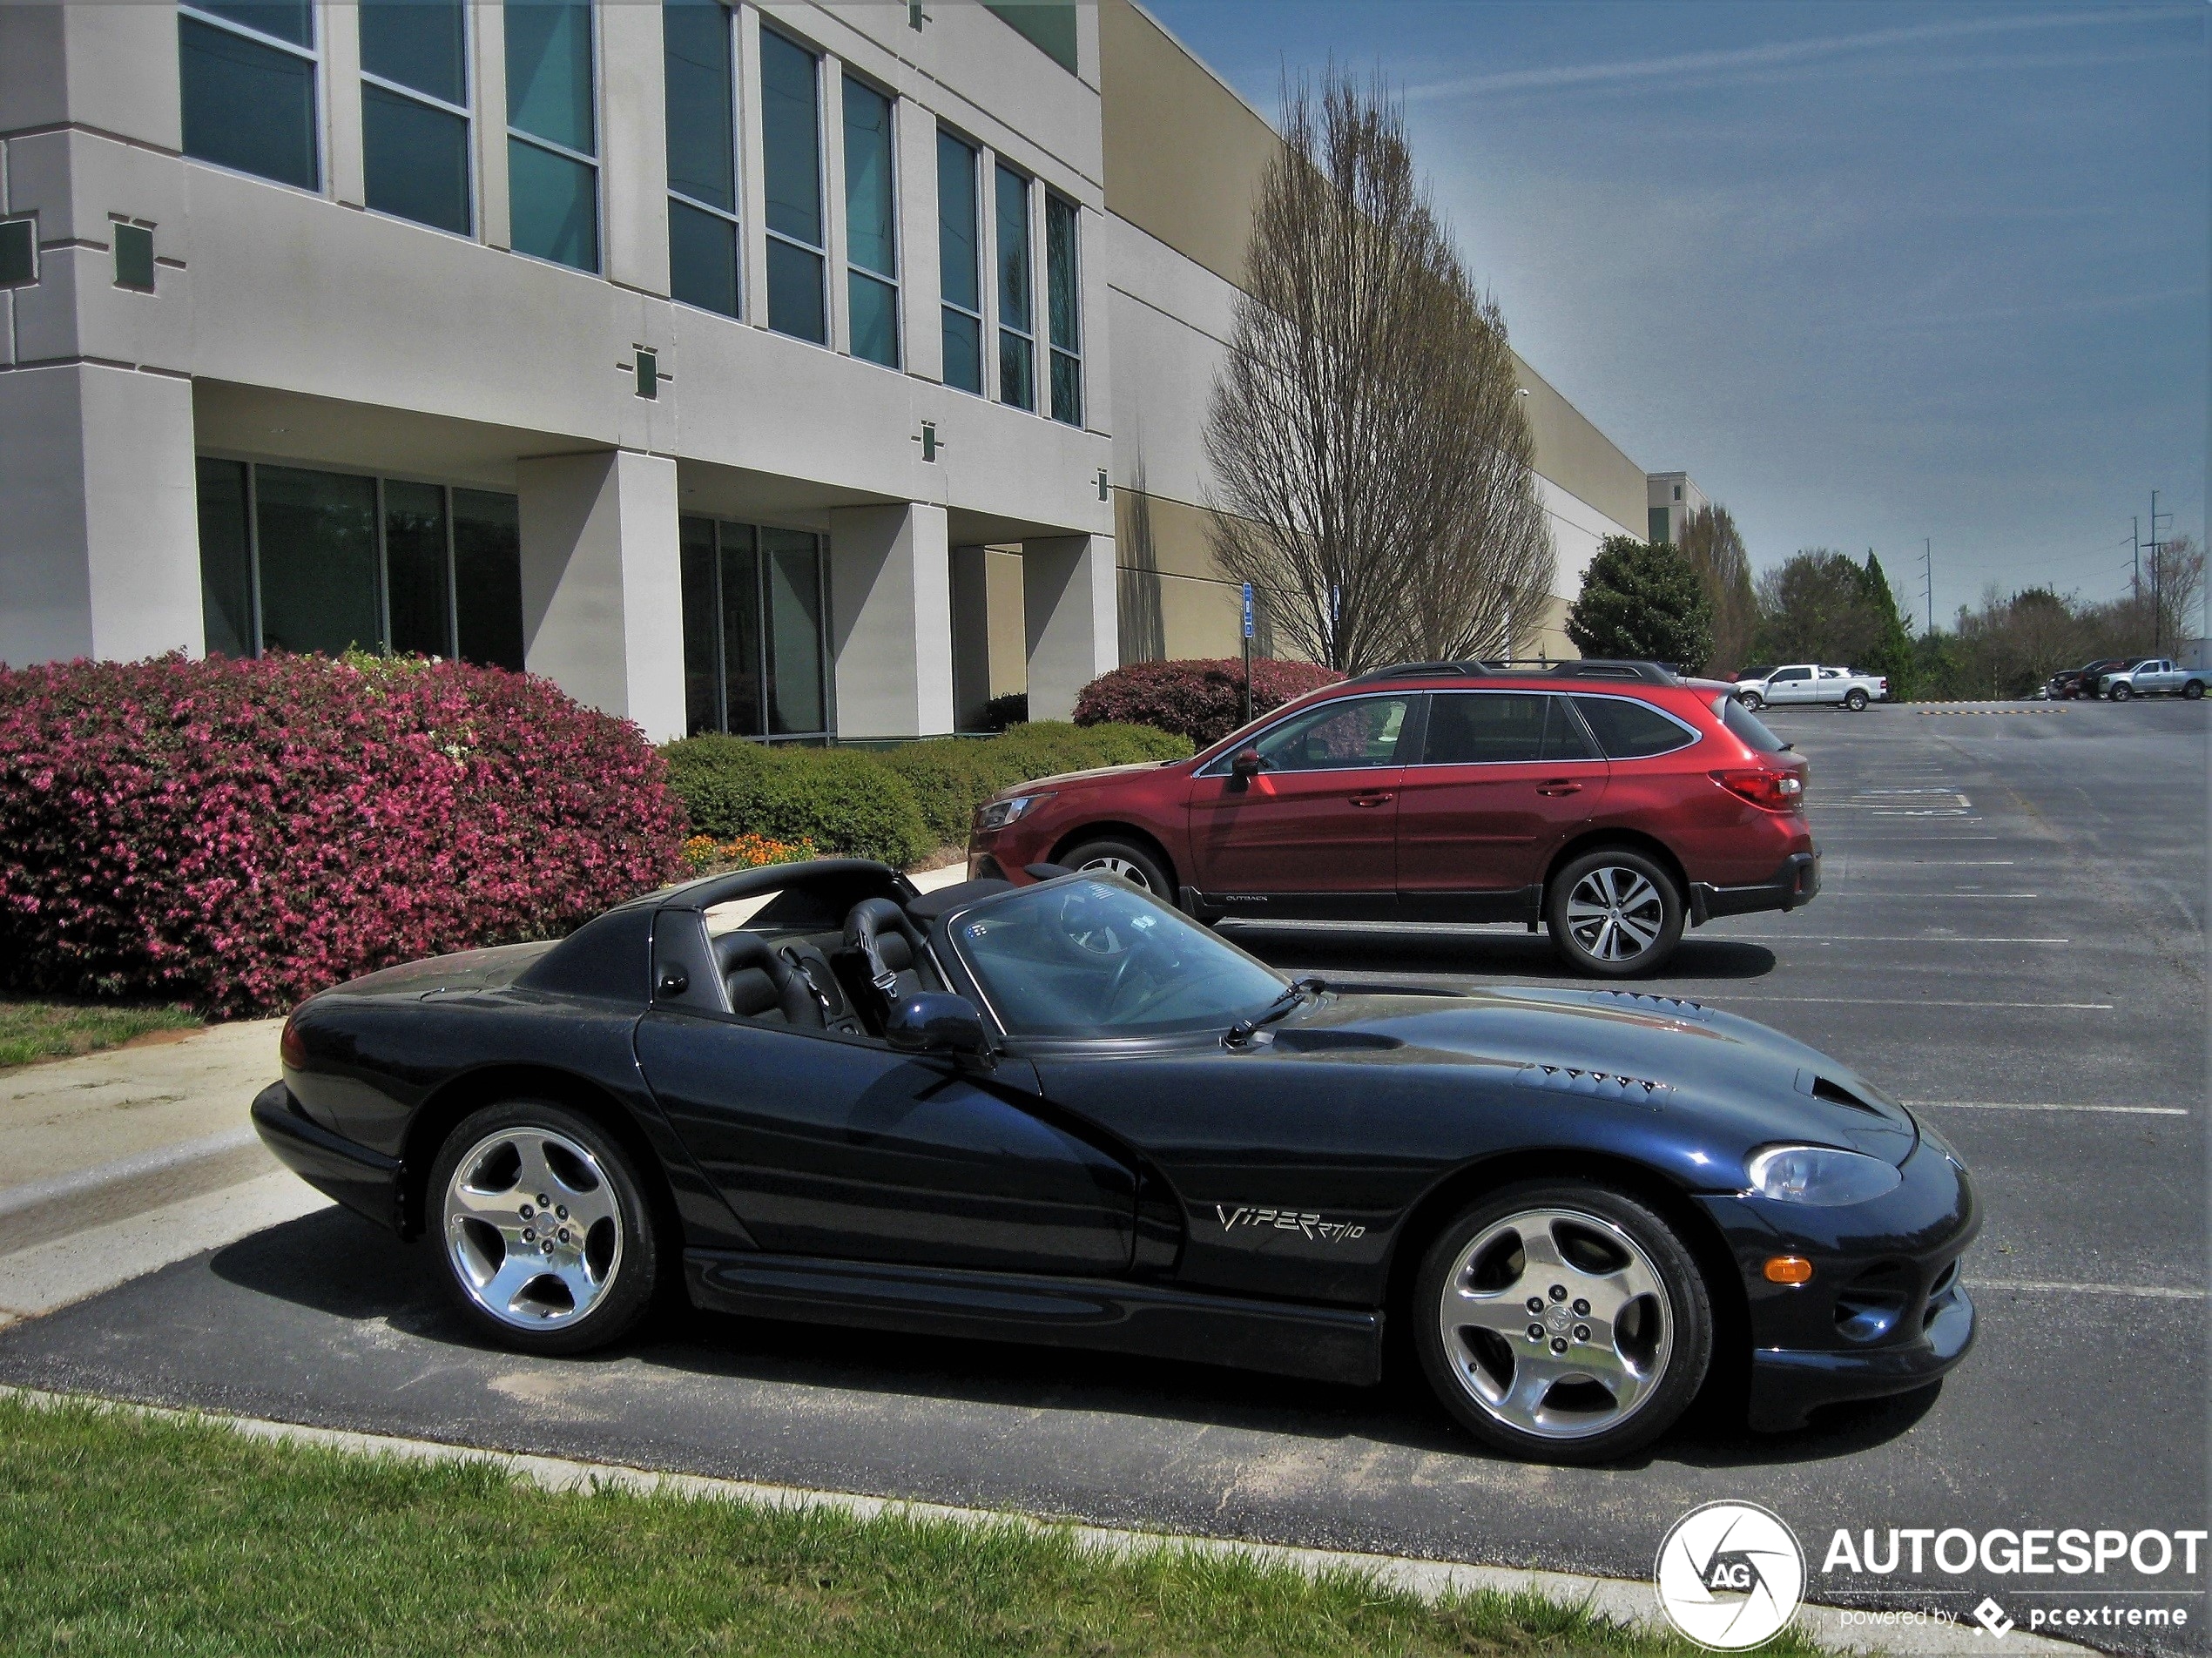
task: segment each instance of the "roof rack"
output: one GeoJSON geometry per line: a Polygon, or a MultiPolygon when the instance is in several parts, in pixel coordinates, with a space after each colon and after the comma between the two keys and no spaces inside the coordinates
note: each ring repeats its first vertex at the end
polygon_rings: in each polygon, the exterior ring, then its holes
{"type": "Polygon", "coordinates": [[[1676,673],[1665,664],[1647,661],[1581,659],[1555,662],[1546,658],[1405,663],[1370,671],[1345,683],[1355,684],[1413,677],[1483,677],[1531,671],[1562,677],[1629,680],[1669,685],[1682,683],[1676,673]]]}

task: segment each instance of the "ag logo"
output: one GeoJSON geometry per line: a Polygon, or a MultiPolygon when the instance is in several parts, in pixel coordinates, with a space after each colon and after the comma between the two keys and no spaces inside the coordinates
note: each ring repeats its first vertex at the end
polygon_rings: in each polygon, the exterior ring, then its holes
{"type": "Polygon", "coordinates": [[[1720,1500],[1694,1509],[1676,1522],[1661,1545],[1654,1574],[1658,1599],[1667,1620],[1686,1638],[1711,1650],[1740,1651],[1761,1645],[1784,1627],[1799,1603],[1804,1582],[1804,1559],[1795,1535],[1778,1516],[1756,1505],[1720,1500]]]}

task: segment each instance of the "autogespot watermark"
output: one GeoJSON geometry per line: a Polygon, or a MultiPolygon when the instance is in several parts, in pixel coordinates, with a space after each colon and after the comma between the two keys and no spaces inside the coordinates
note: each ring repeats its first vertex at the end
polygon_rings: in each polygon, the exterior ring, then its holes
{"type": "Polygon", "coordinates": [[[2212,1532],[2186,1529],[1894,1527],[1834,1530],[1814,1584],[1796,1535],[1778,1514],[1753,1504],[1720,1500],[1693,1509],[1676,1521],[1661,1545],[1654,1572],[1659,1602],[1669,1622],[1688,1640],[1714,1651],[1743,1651],[1765,1644],[1789,1622],[1810,1587],[1819,1599],[1840,1601],[1837,1615],[1843,1628],[1873,1631],[1952,1628],[1976,1641],[2001,1641],[2014,1630],[2068,1632],[2089,1640],[2101,1631],[2186,1629],[2202,1621],[2200,1571],[2212,1532]],[[1871,1594],[1902,1599],[1973,1598],[1972,1607],[1853,1606],[1849,1602],[1871,1594]],[[2010,1609],[1997,1599],[1993,1586],[2014,1601],[2010,1609]]]}

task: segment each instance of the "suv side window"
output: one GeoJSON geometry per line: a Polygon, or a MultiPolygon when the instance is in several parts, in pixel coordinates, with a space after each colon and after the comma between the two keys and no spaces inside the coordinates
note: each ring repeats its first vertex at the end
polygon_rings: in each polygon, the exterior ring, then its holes
{"type": "Polygon", "coordinates": [[[1433,765],[1534,762],[1542,758],[1548,696],[1504,692],[1450,692],[1435,694],[1431,703],[1422,763],[1433,765]]]}
{"type": "Polygon", "coordinates": [[[1262,736],[1256,743],[1265,771],[1277,772],[1357,769],[1393,765],[1412,698],[1406,697],[1377,697],[1329,703],[1296,717],[1262,736]]]}
{"type": "Polygon", "coordinates": [[[1697,733],[1646,704],[1626,698],[1576,696],[1573,700],[1608,758],[1616,759],[1645,758],[1686,747],[1699,740],[1697,733]]]}

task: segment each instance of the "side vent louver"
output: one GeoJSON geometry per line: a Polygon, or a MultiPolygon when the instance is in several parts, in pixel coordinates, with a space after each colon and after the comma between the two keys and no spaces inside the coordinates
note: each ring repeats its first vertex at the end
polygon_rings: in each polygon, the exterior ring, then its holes
{"type": "Polygon", "coordinates": [[[1811,1091],[1814,1098],[1858,1109],[1876,1115],[1883,1115],[1877,1107],[1827,1078],[1816,1076],[1811,1091]]]}
{"type": "Polygon", "coordinates": [[[1521,1085],[1555,1092],[1608,1100],[1615,1100],[1658,1108],[1674,1091],[1673,1084],[1578,1068],[1532,1064],[1522,1067],[1514,1078],[1521,1085]]]}

